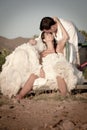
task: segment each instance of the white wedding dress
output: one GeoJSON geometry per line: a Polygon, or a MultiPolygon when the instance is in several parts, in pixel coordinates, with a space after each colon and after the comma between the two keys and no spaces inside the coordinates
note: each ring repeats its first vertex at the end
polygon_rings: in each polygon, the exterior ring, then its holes
{"type": "MultiPolygon", "coordinates": [[[[56,77],[59,76],[62,78],[64,78],[65,81],[67,85],[67,88],[69,92],[76,87],[77,84],[82,84],[84,80],[84,78],[81,71],[80,71],[67,61],[62,53],[53,53],[49,54],[45,57],[42,60],[42,66],[45,73],[45,78],[43,83],[46,85],[48,85],[49,89],[58,89],[58,86],[56,77]]],[[[37,79],[34,84],[34,86],[35,84],[37,88],[39,84],[40,87],[41,82],[41,78],[39,79],[37,79]]],[[[35,86],[34,87],[35,89],[35,86]]]]}
{"type": "Polygon", "coordinates": [[[16,95],[20,89],[21,88],[22,88],[29,77],[31,73],[35,73],[35,74],[39,75],[41,65],[39,63],[39,57],[38,53],[34,47],[28,43],[26,43],[22,44],[23,45],[17,47],[11,54],[6,57],[6,61],[4,65],[2,67],[2,72],[0,74],[0,89],[3,94],[3,95],[7,95],[7,96],[11,97],[16,95]]]}
{"type": "Polygon", "coordinates": [[[58,89],[58,88],[56,80],[56,76],[60,76],[64,78],[67,84],[67,87],[69,91],[74,88],[75,88],[76,84],[83,79],[82,72],[78,71],[76,68],[74,69],[71,64],[68,63],[63,55],[59,53],[60,54],[53,53],[48,55],[42,59],[42,65],[39,64],[39,55],[37,51],[33,46],[28,43],[25,43],[20,46],[17,47],[11,54],[6,57],[6,61],[4,65],[2,67],[2,71],[0,74],[0,89],[2,94],[10,97],[15,96],[21,88],[22,88],[29,77],[31,73],[37,74],[39,77],[40,71],[40,69],[42,66],[45,72],[45,78],[39,78],[35,80],[33,87],[34,91],[36,89],[42,88],[41,87],[45,89],[47,86],[48,88],[49,89],[58,89]]]}

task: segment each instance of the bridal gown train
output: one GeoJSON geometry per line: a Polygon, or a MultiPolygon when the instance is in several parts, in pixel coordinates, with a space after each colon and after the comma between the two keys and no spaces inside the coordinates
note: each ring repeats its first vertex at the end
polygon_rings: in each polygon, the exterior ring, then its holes
{"type": "Polygon", "coordinates": [[[11,54],[6,57],[6,61],[4,65],[2,67],[2,72],[0,74],[0,89],[3,94],[3,95],[7,95],[7,96],[11,97],[16,95],[20,89],[21,88],[22,88],[29,77],[31,73],[36,73],[38,76],[40,68],[39,60],[39,56],[36,50],[33,46],[28,43],[25,43],[21,45],[16,48],[11,54]]]}

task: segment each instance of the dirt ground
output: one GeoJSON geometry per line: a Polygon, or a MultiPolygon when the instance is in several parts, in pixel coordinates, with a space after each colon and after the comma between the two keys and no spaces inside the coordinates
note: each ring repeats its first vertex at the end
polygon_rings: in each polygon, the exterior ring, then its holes
{"type": "Polygon", "coordinates": [[[87,130],[87,89],[83,89],[85,88],[83,87],[87,88],[87,85],[85,85],[80,87],[82,88],[80,89],[74,90],[72,94],[65,97],[61,97],[58,92],[48,91],[40,93],[42,92],[36,93],[38,92],[33,92],[29,94],[23,99],[22,99],[20,103],[16,102],[13,100],[3,96],[4,95],[0,94],[0,130],[87,130]]]}

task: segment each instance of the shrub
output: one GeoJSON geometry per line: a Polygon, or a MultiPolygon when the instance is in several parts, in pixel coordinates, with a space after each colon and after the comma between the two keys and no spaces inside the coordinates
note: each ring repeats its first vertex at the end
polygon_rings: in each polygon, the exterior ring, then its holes
{"type": "Polygon", "coordinates": [[[2,66],[5,62],[5,60],[6,56],[10,54],[10,51],[9,51],[5,49],[4,48],[1,52],[0,50],[0,72],[2,70],[2,66]]]}
{"type": "Polygon", "coordinates": [[[83,72],[83,74],[86,80],[87,78],[87,67],[86,67],[83,72]]]}

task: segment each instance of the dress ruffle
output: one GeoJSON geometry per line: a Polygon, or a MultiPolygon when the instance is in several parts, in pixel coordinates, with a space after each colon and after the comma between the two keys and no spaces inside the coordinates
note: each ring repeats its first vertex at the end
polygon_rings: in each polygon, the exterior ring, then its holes
{"type": "Polygon", "coordinates": [[[58,89],[58,86],[56,78],[58,76],[60,76],[62,79],[63,77],[67,85],[67,89],[69,92],[76,87],[77,84],[82,84],[84,80],[83,76],[81,71],[77,70],[77,68],[72,65],[73,64],[68,63],[66,59],[65,58],[62,53],[57,53],[59,54],[53,53],[51,54],[50,54],[43,58],[43,60],[42,65],[45,72],[45,78],[44,80],[43,78],[41,83],[41,79],[36,79],[37,82],[35,82],[36,84],[34,85],[37,85],[33,88],[40,88],[41,86],[45,86],[45,84],[48,88],[53,89],[58,89]]]}
{"type": "Polygon", "coordinates": [[[16,95],[20,89],[21,88],[22,88],[29,77],[31,73],[35,73],[35,74],[39,75],[40,71],[41,64],[40,66],[39,61],[39,57],[38,53],[35,49],[34,47],[27,43],[26,43],[22,44],[23,45],[17,47],[10,55],[6,57],[6,61],[4,65],[2,67],[2,72],[0,74],[0,87],[1,91],[3,94],[8,96],[11,97],[16,95]]]}

